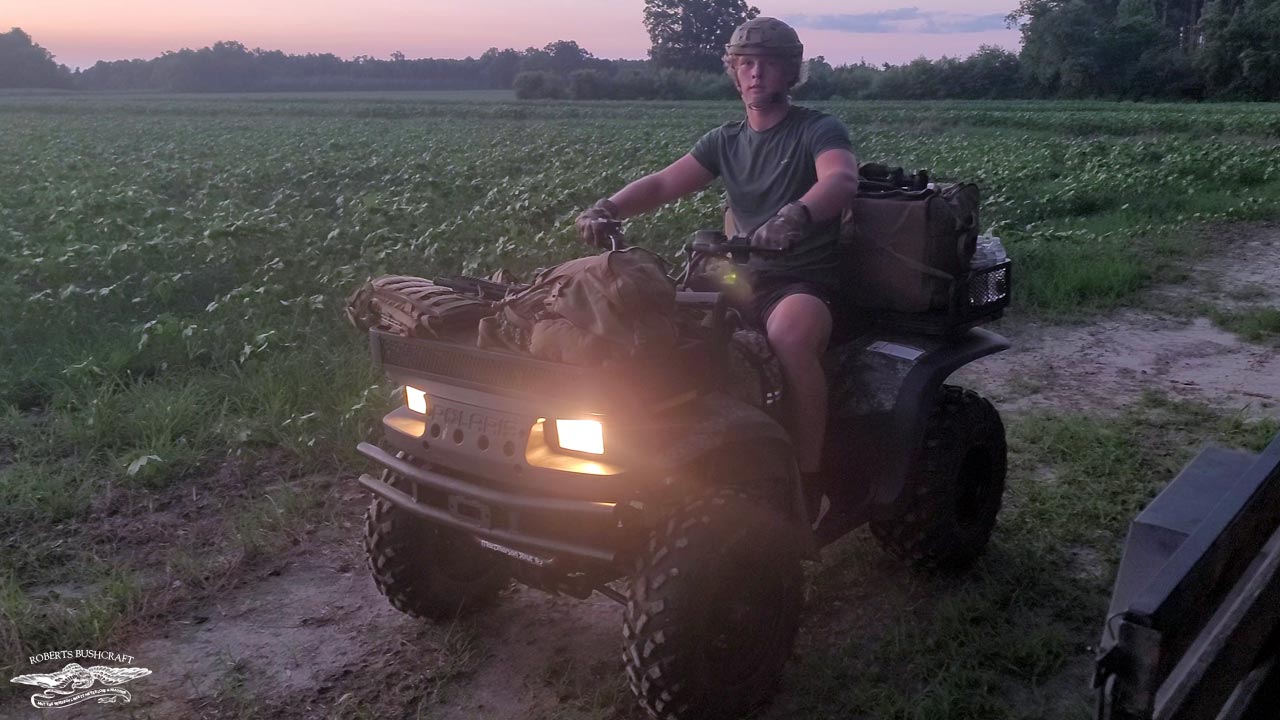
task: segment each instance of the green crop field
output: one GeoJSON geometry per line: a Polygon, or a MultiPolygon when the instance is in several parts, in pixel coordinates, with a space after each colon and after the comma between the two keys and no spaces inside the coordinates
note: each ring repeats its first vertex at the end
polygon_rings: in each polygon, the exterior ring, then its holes
{"type": "MultiPolygon", "coordinates": [[[[740,113],[729,103],[510,103],[463,95],[83,96],[27,94],[0,96],[0,477],[0,676],[38,650],[106,645],[126,628],[161,619],[173,607],[218,589],[239,569],[333,517],[334,476],[349,477],[361,466],[353,447],[371,434],[392,393],[369,368],[364,339],[341,319],[344,298],[369,275],[526,272],[583,252],[572,236],[572,219],[595,199],[685,153],[702,132],[740,113]],[[127,539],[131,522],[159,511],[214,524],[145,549],[127,539]],[[225,493],[206,507],[196,497],[211,483],[225,493]]],[[[1017,265],[1017,314],[1052,322],[1130,303],[1145,286],[1177,275],[1204,247],[1192,230],[1208,224],[1280,217],[1280,109],[1274,106],[947,102],[815,104],[847,122],[860,158],[931,170],[936,178],[974,180],[984,189],[983,224],[1003,238],[1017,265]]],[[[806,639],[813,647],[791,668],[789,706],[798,716],[867,713],[893,718],[1031,717],[1041,684],[1064,668],[1098,624],[1107,579],[1072,575],[1064,548],[1089,548],[1109,563],[1125,521],[1186,456],[1179,440],[1206,434],[1255,448],[1272,432],[1151,398],[1136,416],[1093,422],[1083,417],[1035,416],[1011,423],[1015,454],[1010,500],[994,549],[998,557],[920,618],[903,616],[869,651],[853,639],[806,639]],[[1033,486],[1025,477],[1044,464],[1060,469],[1061,483],[1033,486]]],[[[693,230],[719,225],[720,192],[716,187],[629,224],[628,238],[672,257],[693,230]]],[[[817,602],[853,580],[843,572],[813,581],[817,602]]],[[[878,563],[857,547],[848,562],[860,571],[878,563]]],[[[898,594],[925,593],[903,574],[898,594]]],[[[1074,704],[1064,717],[1085,717],[1088,709],[1074,704]]]]}

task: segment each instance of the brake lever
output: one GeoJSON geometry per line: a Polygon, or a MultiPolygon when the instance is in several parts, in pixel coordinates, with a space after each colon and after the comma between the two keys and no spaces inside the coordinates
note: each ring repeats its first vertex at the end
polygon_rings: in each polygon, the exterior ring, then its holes
{"type": "Polygon", "coordinates": [[[617,220],[596,219],[590,222],[604,225],[604,229],[610,242],[610,248],[600,248],[603,250],[624,250],[630,246],[625,242],[622,231],[622,222],[617,220]]]}

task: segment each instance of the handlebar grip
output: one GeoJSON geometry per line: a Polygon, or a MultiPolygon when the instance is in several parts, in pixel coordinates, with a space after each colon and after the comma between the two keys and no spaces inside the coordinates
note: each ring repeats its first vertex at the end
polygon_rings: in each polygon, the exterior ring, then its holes
{"type": "Polygon", "coordinates": [[[737,235],[730,238],[721,233],[714,231],[699,231],[685,247],[686,251],[698,252],[714,254],[733,254],[737,255],[756,251],[751,246],[750,237],[737,235]]]}

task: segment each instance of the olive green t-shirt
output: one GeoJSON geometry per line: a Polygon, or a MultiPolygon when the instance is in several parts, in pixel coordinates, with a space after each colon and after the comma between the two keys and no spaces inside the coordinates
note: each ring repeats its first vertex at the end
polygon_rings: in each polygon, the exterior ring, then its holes
{"type": "MultiPolygon", "coordinates": [[[[780,123],[762,132],[753,131],[745,119],[723,125],[710,131],[697,141],[690,153],[702,166],[723,181],[739,232],[749,234],[772,217],[784,206],[801,198],[817,181],[815,161],[818,155],[830,149],[853,150],[848,131],[840,119],[812,109],[794,106],[780,123]]],[[[785,276],[834,285],[837,275],[836,245],[838,234],[838,217],[816,227],[808,236],[784,253],[778,254],[753,253],[750,263],[757,277],[785,276]]]]}

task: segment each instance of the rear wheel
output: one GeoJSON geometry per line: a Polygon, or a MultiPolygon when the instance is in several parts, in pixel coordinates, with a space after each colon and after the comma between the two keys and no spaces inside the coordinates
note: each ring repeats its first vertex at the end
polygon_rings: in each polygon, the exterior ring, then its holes
{"type": "Polygon", "coordinates": [[[766,700],[772,693],[793,645],[802,606],[801,558],[790,529],[778,514],[737,491],[721,490],[686,503],[655,530],[631,580],[624,620],[624,661],[630,686],[648,713],[664,720],[736,718],[766,700]]]}
{"type": "Polygon", "coordinates": [[[941,570],[961,570],[973,564],[988,544],[1002,502],[1007,466],[1007,453],[1005,431],[999,415],[990,402],[973,392],[956,386],[942,386],[926,427],[922,454],[915,475],[908,479],[900,511],[891,516],[874,520],[870,528],[880,544],[893,555],[925,568],[941,570]]]}
{"type": "MultiPolygon", "coordinates": [[[[378,589],[396,609],[412,616],[435,620],[450,619],[467,612],[478,610],[491,603],[509,580],[501,558],[481,548],[475,539],[431,524],[376,496],[366,512],[365,545],[374,581],[378,589]]],[[[383,481],[409,493],[408,482],[399,476],[384,474],[383,481]]]]}

